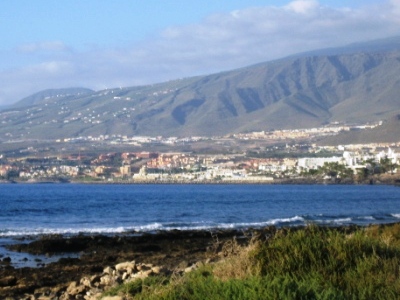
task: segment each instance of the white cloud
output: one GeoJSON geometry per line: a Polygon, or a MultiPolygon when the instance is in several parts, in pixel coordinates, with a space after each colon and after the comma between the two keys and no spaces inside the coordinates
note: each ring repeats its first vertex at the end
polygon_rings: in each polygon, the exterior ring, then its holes
{"type": "Polygon", "coordinates": [[[80,86],[98,89],[109,87],[137,85],[231,69],[282,57],[299,52],[320,48],[337,46],[360,41],[386,37],[400,34],[400,0],[390,0],[378,5],[356,9],[346,8],[339,9],[324,6],[313,0],[298,0],[281,7],[269,6],[239,10],[226,14],[216,14],[204,19],[201,23],[167,28],[156,38],[123,48],[107,49],[95,49],[84,52],[73,51],[61,42],[44,42],[20,46],[19,50],[25,58],[30,55],[35,64],[6,70],[0,70],[0,78],[3,87],[0,92],[0,103],[14,102],[25,96],[42,89],[75,86],[80,86]]]}
{"type": "Polygon", "coordinates": [[[295,13],[299,13],[304,14],[309,13],[313,11],[319,7],[319,5],[318,1],[310,0],[296,0],[298,1],[294,1],[285,6],[286,9],[294,11],[295,13]]]}
{"type": "Polygon", "coordinates": [[[394,21],[400,23],[400,0],[391,0],[390,3],[391,7],[392,15],[394,21]]]}

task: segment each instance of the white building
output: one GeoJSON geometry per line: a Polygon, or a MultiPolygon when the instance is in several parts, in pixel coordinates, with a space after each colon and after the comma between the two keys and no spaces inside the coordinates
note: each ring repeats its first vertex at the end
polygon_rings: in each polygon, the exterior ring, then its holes
{"type": "Polygon", "coordinates": [[[340,157],[329,157],[327,158],[300,158],[298,161],[298,166],[299,168],[308,169],[317,169],[322,166],[326,163],[333,163],[337,162],[338,163],[342,163],[344,158],[340,157]]]}

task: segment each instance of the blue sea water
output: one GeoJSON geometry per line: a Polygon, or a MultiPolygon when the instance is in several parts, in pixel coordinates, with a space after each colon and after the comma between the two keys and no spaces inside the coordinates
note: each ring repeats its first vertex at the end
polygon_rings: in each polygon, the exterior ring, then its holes
{"type": "Polygon", "coordinates": [[[43,234],[55,234],[72,235],[80,233],[87,234],[118,234],[178,229],[183,230],[195,229],[210,230],[214,229],[262,227],[270,225],[281,226],[293,226],[311,223],[330,225],[344,225],[353,224],[362,225],[400,222],[400,188],[391,186],[295,185],[98,185],[70,184],[0,184],[0,260],[5,257],[11,257],[13,267],[36,267],[56,261],[61,257],[79,257],[79,253],[61,253],[55,256],[33,255],[7,250],[6,245],[29,241],[43,234]]]}
{"type": "Polygon", "coordinates": [[[120,233],[134,231],[144,232],[177,229],[185,230],[190,229],[237,228],[259,227],[271,225],[282,226],[304,225],[310,223],[333,225],[357,224],[361,225],[400,222],[400,188],[392,186],[346,185],[105,185],[65,184],[1,184],[0,189],[0,238],[7,238],[21,236],[60,233],[65,234],[90,233],[120,233]]]}

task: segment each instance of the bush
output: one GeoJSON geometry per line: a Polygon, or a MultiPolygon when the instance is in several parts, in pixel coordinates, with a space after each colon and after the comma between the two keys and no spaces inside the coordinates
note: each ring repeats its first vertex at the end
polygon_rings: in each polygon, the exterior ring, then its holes
{"type": "Polygon", "coordinates": [[[319,227],[311,225],[305,228],[281,229],[272,237],[263,241],[252,242],[247,246],[240,246],[234,240],[223,247],[225,258],[220,262],[210,265],[206,265],[188,274],[167,279],[150,279],[146,282],[138,281],[119,288],[112,293],[128,294],[137,299],[396,299],[400,293],[400,278],[399,274],[400,256],[400,223],[390,226],[374,226],[363,229],[339,229],[319,227]]]}
{"type": "Polygon", "coordinates": [[[261,246],[257,254],[257,260],[260,265],[260,276],[271,276],[276,277],[289,276],[294,279],[301,278],[329,290],[342,290],[346,296],[358,299],[392,299],[394,295],[400,295],[399,260],[400,252],[398,247],[393,247],[382,241],[381,237],[373,238],[361,229],[351,234],[345,234],[333,229],[328,229],[320,227],[311,226],[301,230],[290,231],[282,236],[276,237],[268,243],[261,246]]]}

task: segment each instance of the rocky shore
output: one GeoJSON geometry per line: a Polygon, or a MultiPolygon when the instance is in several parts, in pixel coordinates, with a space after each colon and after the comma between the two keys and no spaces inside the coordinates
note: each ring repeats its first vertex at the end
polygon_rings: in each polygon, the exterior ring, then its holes
{"type": "Polygon", "coordinates": [[[45,255],[49,256],[62,254],[64,256],[56,262],[44,264],[36,268],[29,267],[17,268],[13,267],[11,258],[6,257],[1,259],[0,270],[0,299],[7,299],[96,299],[104,291],[116,284],[160,273],[170,274],[188,272],[200,264],[216,261],[221,258],[221,247],[225,242],[234,238],[241,243],[245,243],[255,234],[262,234],[267,235],[275,228],[267,228],[255,231],[250,230],[245,232],[233,230],[212,231],[174,231],[139,234],[134,233],[122,235],[109,236],[101,235],[89,236],[81,235],[69,237],[59,236],[43,236],[29,243],[23,242],[7,246],[8,250],[24,253],[45,255]]]}

